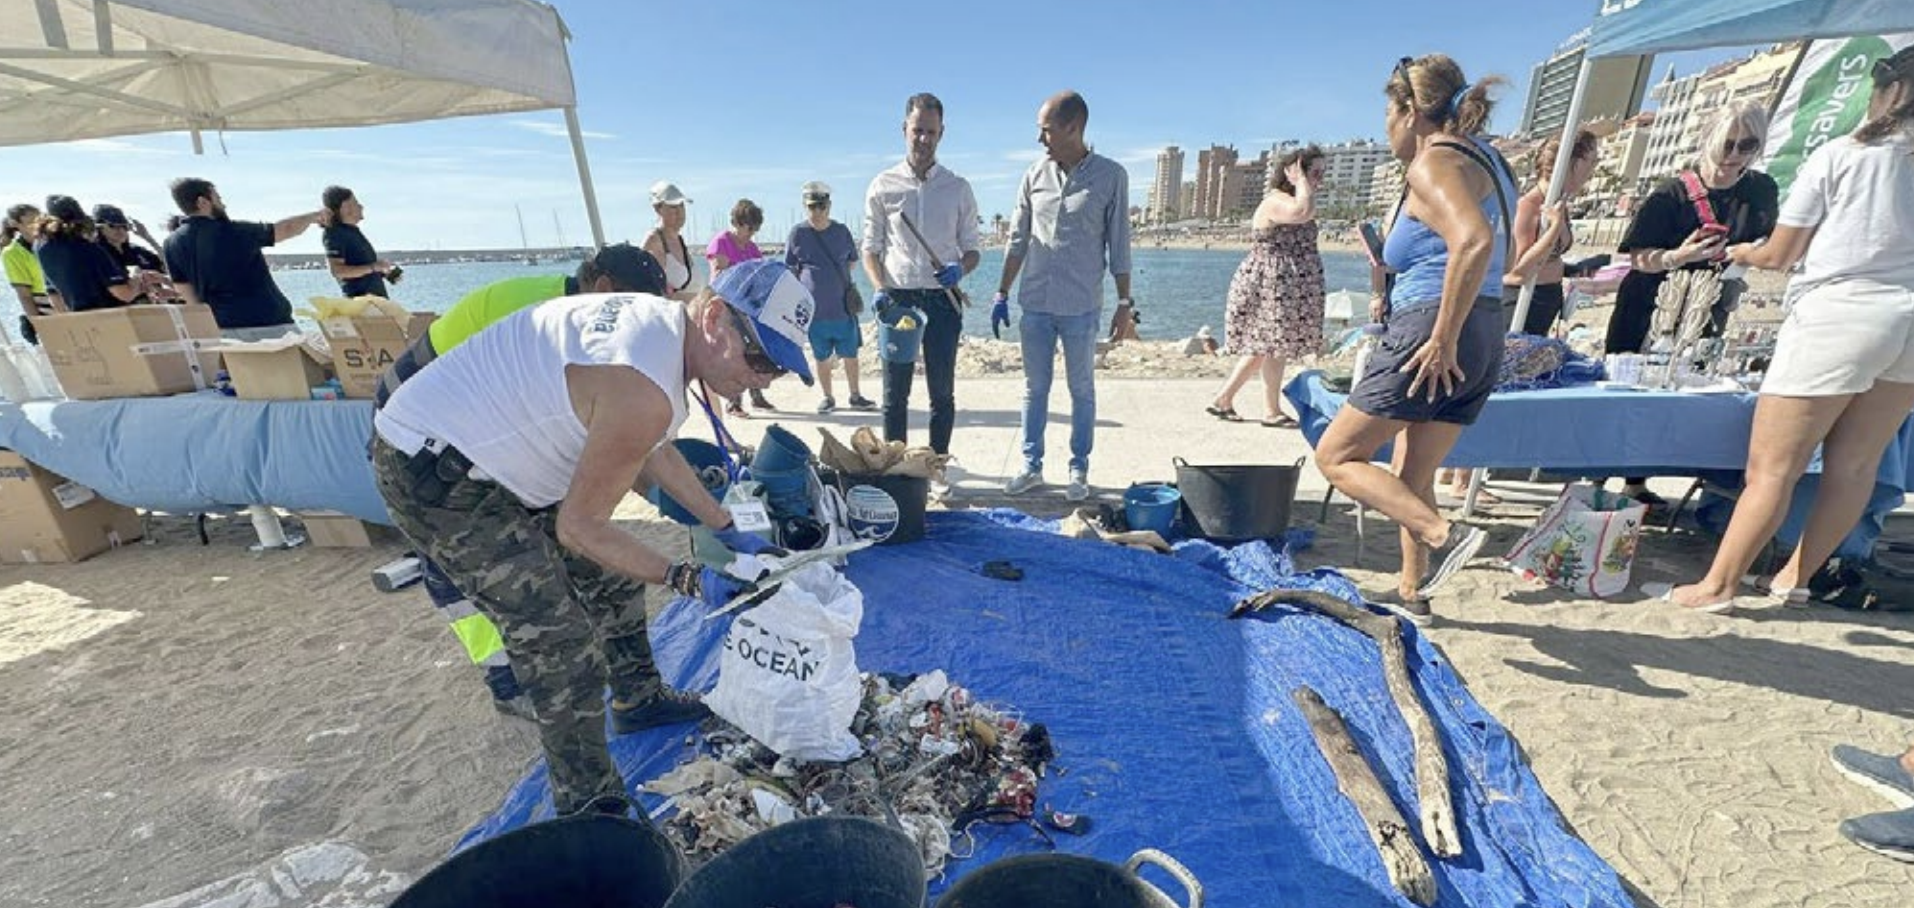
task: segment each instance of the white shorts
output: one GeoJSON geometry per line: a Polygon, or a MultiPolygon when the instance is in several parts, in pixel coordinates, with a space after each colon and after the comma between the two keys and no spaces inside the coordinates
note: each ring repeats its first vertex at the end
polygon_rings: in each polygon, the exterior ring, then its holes
{"type": "Polygon", "coordinates": [[[1780,330],[1774,355],[1760,388],[1761,394],[1795,397],[1820,397],[1858,394],[1869,390],[1879,381],[1914,384],[1914,289],[1864,280],[1850,280],[1820,285],[1805,292],[1793,305],[1780,330]]]}

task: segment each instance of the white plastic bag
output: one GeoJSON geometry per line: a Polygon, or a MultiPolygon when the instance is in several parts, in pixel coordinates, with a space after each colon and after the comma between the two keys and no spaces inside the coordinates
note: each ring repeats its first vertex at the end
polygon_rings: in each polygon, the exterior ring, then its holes
{"type": "Polygon", "coordinates": [[[717,686],[704,700],[713,712],[782,756],[805,761],[843,761],[859,756],[862,748],[850,729],[863,693],[853,642],[862,622],[862,593],[838,571],[821,562],[799,567],[766,602],[736,616],[725,640],[717,686]]]}
{"type": "Polygon", "coordinates": [[[1584,483],[1570,484],[1509,553],[1505,561],[1519,574],[1570,590],[1599,597],[1611,596],[1627,589],[1646,507],[1633,499],[1584,483]]]}

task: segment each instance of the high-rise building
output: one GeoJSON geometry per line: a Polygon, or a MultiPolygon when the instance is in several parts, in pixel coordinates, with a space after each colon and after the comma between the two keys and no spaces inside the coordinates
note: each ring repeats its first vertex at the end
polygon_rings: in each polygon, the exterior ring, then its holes
{"type": "Polygon", "coordinates": [[[1226,179],[1231,167],[1237,162],[1238,154],[1233,146],[1213,146],[1198,153],[1194,217],[1208,219],[1218,219],[1227,205],[1223,200],[1227,197],[1234,201],[1234,195],[1226,195],[1226,179]]]}
{"type": "MultiPolygon", "coordinates": [[[[1533,68],[1520,133],[1531,137],[1562,131],[1584,57],[1588,31],[1584,29],[1560,45],[1553,56],[1533,68]]],[[[1581,118],[1582,122],[1600,119],[1622,120],[1639,112],[1647,91],[1653,60],[1652,56],[1616,56],[1597,59],[1592,67],[1589,82],[1585,90],[1581,118]]]]}
{"type": "Polygon", "coordinates": [[[1642,164],[1638,171],[1634,195],[1641,195],[1649,182],[1674,173],[1693,160],[1693,149],[1688,144],[1690,118],[1694,116],[1693,96],[1705,73],[1699,73],[1677,78],[1671,65],[1662,81],[1655,86],[1652,96],[1657,105],[1642,164]]]}
{"type": "Polygon", "coordinates": [[[1196,199],[1196,183],[1192,180],[1187,180],[1182,183],[1179,199],[1179,207],[1177,215],[1180,220],[1188,220],[1195,217],[1196,199]]]}
{"type": "Polygon", "coordinates": [[[1604,214],[1632,208],[1632,199],[1626,201],[1622,196],[1634,196],[1657,114],[1650,110],[1624,121],[1616,131],[1600,141],[1598,169],[1582,194],[1581,203],[1590,210],[1604,214]]]}
{"type": "Polygon", "coordinates": [[[1270,168],[1274,160],[1266,150],[1252,161],[1240,161],[1229,168],[1222,191],[1220,204],[1221,208],[1215,217],[1219,219],[1247,219],[1253,216],[1268,190],[1271,180],[1270,168]]]}
{"type": "Polygon", "coordinates": [[[1148,222],[1162,223],[1179,219],[1182,211],[1181,192],[1185,159],[1183,151],[1178,147],[1173,145],[1167,147],[1157,155],[1154,175],[1146,202],[1145,217],[1148,222]]]}
{"type": "Polygon", "coordinates": [[[1388,144],[1365,139],[1357,139],[1323,147],[1324,180],[1316,202],[1317,211],[1332,217],[1348,217],[1359,213],[1368,203],[1372,184],[1378,165],[1395,161],[1388,144]]]}
{"type": "Polygon", "coordinates": [[[1653,181],[1674,175],[1682,169],[1694,165],[1701,153],[1702,131],[1708,127],[1711,113],[1737,103],[1751,103],[1771,110],[1806,44],[1795,42],[1770,46],[1743,59],[1721,63],[1703,72],[1677,79],[1671,68],[1664,80],[1656,86],[1652,95],[1659,105],[1637,181],[1637,193],[1645,191],[1653,181]]]}
{"type": "Polygon", "coordinates": [[[1402,195],[1404,176],[1404,167],[1392,157],[1373,167],[1366,199],[1366,213],[1370,218],[1385,218],[1402,195]]]}

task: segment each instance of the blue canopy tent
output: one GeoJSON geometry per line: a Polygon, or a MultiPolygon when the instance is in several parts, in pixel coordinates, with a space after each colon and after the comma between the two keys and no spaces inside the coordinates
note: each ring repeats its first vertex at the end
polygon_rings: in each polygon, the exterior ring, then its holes
{"type": "MultiPolygon", "coordinates": [[[[1566,119],[1546,203],[1551,206],[1560,198],[1566,183],[1575,132],[1580,123],[1584,97],[1595,59],[1611,56],[1649,54],[1702,48],[1914,31],[1914,3],[1909,0],[1601,0],[1566,119]]],[[[1512,323],[1524,324],[1533,293],[1534,279],[1525,280],[1512,323]]]]}

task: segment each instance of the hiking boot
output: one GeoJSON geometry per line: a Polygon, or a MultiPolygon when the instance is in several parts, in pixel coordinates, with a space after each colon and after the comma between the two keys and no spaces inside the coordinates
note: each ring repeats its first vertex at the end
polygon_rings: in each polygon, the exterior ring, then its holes
{"type": "Polygon", "coordinates": [[[611,709],[613,733],[617,735],[625,735],[662,726],[701,721],[711,715],[709,708],[703,704],[701,696],[664,687],[657,698],[645,703],[629,706],[619,706],[615,701],[611,709]]]}
{"type": "Polygon", "coordinates": [[[827,414],[833,412],[836,408],[836,403],[832,397],[827,396],[822,399],[816,410],[820,414],[827,414]]]}
{"type": "Polygon", "coordinates": [[[849,406],[854,409],[867,411],[877,409],[878,405],[873,401],[859,394],[853,393],[848,400],[849,406]]]}
{"type": "Polygon", "coordinates": [[[1420,597],[1427,598],[1464,567],[1466,563],[1477,554],[1486,539],[1486,533],[1478,528],[1464,523],[1451,521],[1451,529],[1445,542],[1430,552],[1430,563],[1436,565],[1434,573],[1418,591],[1420,597]]]}
{"type": "Polygon", "coordinates": [[[1896,860],[1914,863],[1914,809],[1867,815],[1844,820],[1838,826],[1839,832],[1851,841],[1866,849],[1896,860]]]}
{"type": "Polygon", "coordinates": [[[1846,744],[1834,746],[1830,754],[1834,766],[1846,777],[1886,798],[1899,808],[1914,808],[1914,777],[1902,765],[1898,757],[1874,754],[1846,744]]]}
{"type": "Polygon", "coordinates": [[[1005,490],[1008,494],[1020,495],[1044,484],[1040,470],[1027,468],[1024,472],[1013,478],[1006,484],[1005,490]]]}
{"type": "Polygon", "coordinates": [[[493,703],[494,708],[502,715],[527,721],[536,722],[536,713],[529,696],[522,694],[514,697],[502,699],[494,698],[493,703]]]}
{"type": "Polygon", "coordinates": [[[1065,496],[1067,501],[1076,502],[1086,500],[1090,493],[1090,486],[1087,477],[1087,471],[1082,469],[1072,469],[1070,473],[1069,483],[1066,487],[1065,496]]]}

